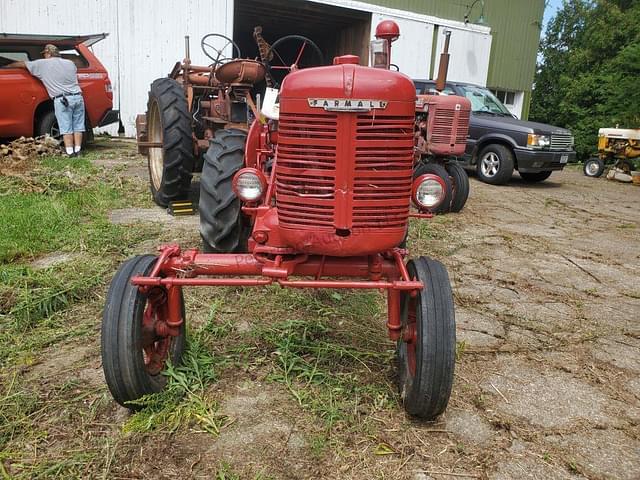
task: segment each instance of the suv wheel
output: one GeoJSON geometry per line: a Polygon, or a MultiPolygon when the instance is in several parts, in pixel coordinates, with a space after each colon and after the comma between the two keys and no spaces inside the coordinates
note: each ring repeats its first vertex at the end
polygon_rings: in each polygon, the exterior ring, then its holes
{"type": "Polygon", "coordinates": [[[479,179],[486,183],[498,185],[507,183],[511,178],[514,168],[514,156],[510,149],[500,144],[490,144],[482,149],[477,160],[477,174],[479,179]]]}
{"type": "Polygon", "coordinates": [[[40,118],[37,124],[36,131],[36,136],[50,135],[52,137],[62,142],[62,139],[55,114],[53,110],[51,110],[44,113],[40,118]]]}
{"type": "MultiPolygon", "coordinates": [[[[63,140],[54,111],[50,110],[41,115],[37,123],[34,135],[39,136],[48,135],[56,139],[61,146],[64,146],[63,140]]],[[[93,131],[86,116],[85,119],[85,131],[82,137],[82,146],[85,147],[88,143],[93,141],[93,131]]]]}

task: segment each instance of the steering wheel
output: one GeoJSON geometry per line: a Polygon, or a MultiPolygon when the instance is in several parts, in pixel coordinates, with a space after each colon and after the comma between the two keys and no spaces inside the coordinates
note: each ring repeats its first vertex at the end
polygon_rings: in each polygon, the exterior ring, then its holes
{"type": "Polygon", "coordinates": [[[319,47],[313,41],[306,37],[298,35],[288,35],[276,40],[271,46],[266,57],[269,61],[265,62],[268,72],[273,80],[277,89],[286,75],[291,72],[300,69],[323,65],[324,63],[324,57],[319,47]]]}
{"type": "Polygon", "coordinates": [[[242,57],[240,49],[236,43],[231,39],[223,35],[212,33],[204,36],[201,41],[201,47],[204,54],[214,62],[210,65],[214,68],[235,58],[240,58],[242,57]],[[224,56],[224,51],[231,45],[232,47],[231,58],[224,56]]]}
{"type": "Polygon", "coordinates": [[[398,65],[394,64],[390,64],[390,71],[392,71],[399,72],[400,70],[398,65]]]}

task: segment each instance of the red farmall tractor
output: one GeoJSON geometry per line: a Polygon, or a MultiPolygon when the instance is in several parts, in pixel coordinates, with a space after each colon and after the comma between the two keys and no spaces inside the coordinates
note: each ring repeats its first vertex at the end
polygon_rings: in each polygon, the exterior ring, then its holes
{"type": "MultiPolygon", "coordinates": [[[[408,76],[389,70],[390,41],[381,35],[381,45],[372,48],[374,68],[360,66],[356,55],[336,56],[332,65],[292,70],[282,81],[277,100],[270,90],[247,132],[238,128],[219,129],[210,139],[202,175],[203,193],[214,200],[200,201],[202,234],[206,253],[169,244],[159,248],[159,256],[141,255],[128,260],[118,269],[107,295],[102,328],[102,358],[106,381],[116,402],[131,409],[129,402],[162,389],[166,378],[161,374],[168,360],[178,364],[185,342],[186,311],[182,291],[187,286],[259,286],[276,284],[285,288],[368,289],[385,290],[387,297],[389,338],[397,343],[398,382],[404,407],[410,414],[431,420],[445,410],[452,388],[456,347],[453,297],[447,271],[439,261],[424,257],[407,260],[406,239],[411,201],[428,209],[442,201],[444,186],[440,177],[428,173],[414,178],[416,91],[408,76]]],[[[451,103],[452,96],[429,98],[428,111],[441,129],[452,128],[459,103],[451,103]]],[[[243,79],[242,69],[254,63],[235,62],[243,79]]],[[[217,80],[224,84],[229,79],[216,71],[217,80]]],[[[447,143],[460,133],[448,130],[447,143]]]]}

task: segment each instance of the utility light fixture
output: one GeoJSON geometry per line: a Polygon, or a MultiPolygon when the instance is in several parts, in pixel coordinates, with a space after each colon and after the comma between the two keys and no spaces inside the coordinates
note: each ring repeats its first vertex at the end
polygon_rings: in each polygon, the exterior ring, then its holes
{"type": "Polygon", "coordinates": [[[481,6],[481,10],[480,15],[477,21],[472,23],[480,25],[485,25],[486,21],[484,17],[484,9],[485,5],[484,0],[474,0],[467,10],[464,16],[464,23],[467,24],[470,22],[469,17],[472,11],[472,10],[476,3],[480,2],[481,6]]]}

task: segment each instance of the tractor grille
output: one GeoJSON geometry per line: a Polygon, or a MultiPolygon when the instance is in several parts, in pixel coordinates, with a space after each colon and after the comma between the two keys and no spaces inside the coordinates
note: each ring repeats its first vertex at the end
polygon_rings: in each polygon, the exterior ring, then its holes
{"type": "Polygon", "coordinates": [[[431,134],[431,142],[435,144],[441,144],[448,145],[453,143],[457,144],[466,145],[466,136],[468,129],[469,121],[469,117],[464,115],[460,115],[457,124],[457,128],[454,129],[456,116],[456,111],[452,109],[446,109],[439,107],[436,111],[433,127],[431,134]],[[452,132],[454,136],[452,139],[452,132]]]}
{"type": "Polygon", "coordinates": [[[308,227],[333,229],[338,228],[388,228],[404,226],[408,217],[413,157],[413,138],[414,116],[405,117],[364,114],[356,116],[349,114],[286,114],[281,111],[279,120],[276,183],[276,190],[279,222],[282,226],[288,228],[308,227]],[[346,192],[336,192],[336,180],[339,175],[349,186],[346,192]],[[350,212],[341,211],[340,220],[336,219],[336,201],[343,210],[345,204],[351,206],[350,212]],[[350,139],[345,143],[338,135],[338,121],[350,139]],[[339,166],[336,162],[337,157],[342,160],[339,166]]]}
{"type": "Polygon", "coordinates": [[[568,134],[552,134],[550,142],[550,150],[562,150],[564,151],[571,150],[574,144],[574,140],[572,135],[568,134]]]}
{"type": "Polygon", "coordinates": [[[409,204],[413,159],[413,141],[414,117],[405,117],[373,115],[366,114],[357,116],[355,151],[355,168],[352,223],[354,228],[366,228],[397,227],[405,224],[409,212],[409,204]]]}
{"type": "Polygon", "coordinates": [[[276,188],[279,221],[283,226],[292,228],[311,225],[322,227],[332,227],[335,201],[335,165],[337,134],[337,115],[292,114],[288,115],[281,113],[279,119],[276,188]]]}

